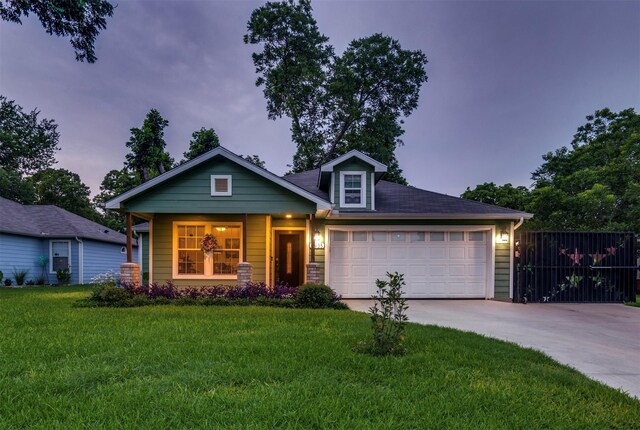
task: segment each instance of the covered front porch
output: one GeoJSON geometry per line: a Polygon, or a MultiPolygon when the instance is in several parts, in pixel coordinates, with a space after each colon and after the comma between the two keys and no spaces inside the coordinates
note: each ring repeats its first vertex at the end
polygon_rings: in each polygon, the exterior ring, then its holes
{"type": "MultiPolygon", "coordinates": [[[[284,283],[294,286],[307,282],[321,282],[321,264],[324,254],[324,239],[318,229],[315,214],[294,213],[260,214],[138,214],[131,215],[147,218],[149,223],[148,262],[142,262],[148,271],[148,282],[164,283],[168,281],[180,286],[233,285],[249,282],[263,282],[269,285],[284,283]],[[203,237],[214,237],[215,245],[211,252],[205,252],[200,248],[203,237]]],[[[132,274],[131,279],[139,279],[139,275],[132,274]]]]}

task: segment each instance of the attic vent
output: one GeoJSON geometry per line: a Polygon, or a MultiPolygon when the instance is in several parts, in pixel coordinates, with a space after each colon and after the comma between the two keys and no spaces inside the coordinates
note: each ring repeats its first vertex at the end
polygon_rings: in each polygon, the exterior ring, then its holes
{"type": "Polygon", "coordinates": [[[232,196],[232,175],[211,175],[211,196],[232,196]]]}

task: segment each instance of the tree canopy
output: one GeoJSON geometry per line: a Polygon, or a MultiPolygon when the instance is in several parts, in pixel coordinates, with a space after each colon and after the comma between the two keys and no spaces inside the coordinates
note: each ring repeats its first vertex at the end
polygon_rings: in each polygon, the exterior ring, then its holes
{"type": "Polygon", "coordinates": [[[245,43],[260,45],[261,51],[253,53],[253,60],[258,77],[255,84],[262,87],[267,103],[267,113],[270,120],[286,116],[291,119],[291,136],[296,145],[292,171],[297,172],[312,169],[353,149],[357,149],[388,165],[387,179],[406,184],[395,156],[395,149],[402,144],[403,118],[409,116],[418,105],[420,87],[428,80],[425,71],[426,57],[420,50],[412,51],[403,49],[398,41],[388,36],[377,34],[352,41],[341,56],[335,55],[327,37],[319,32],[309,0],[270,2],[252,12],[244,39],[245,43]]]}
{"type": "Polygon", "coordinates": [[[56,169],[48,168],[33,175],[30,179],[35,191],[36,203],[42,205],[54,205],[91,220],[100,221],[100,217],[91,204],[90,199],[90,188],[82,182],[78,174],[65,169],[56,169]]]}
{"type": "Polygon", "coordinates": [[[529,194],[522,192],[516,200],[503,199],[502,194],[510,184],[492,189],[484,183],[472,190],[468,189],[462,196],[483,202],[493,198],[497,204],[534,213],[535,218],[527,223],[529,229],[562,230],[614,230],[640,232],[640,116],[632,108],[616,113],[604,108],[587,117],[587,123],[579,127],[569,147],[563,147],[543,155],[543,164],[532,173],[533,187],[529,194]]]}
{"type": "Polygon", "coordinates": [[[188,151],[183,154],[186,161],[190,160],[220,146],[218,135],[213,128],[205,129],[203,126],[201,129],[192,133],[192,138],[190,142],[188,151]]]}
{"type": "Polygon", "coordinates": [[[0,196],[17,202],[23,204],[31,204],[35,203],[35,191],[31,182],[22,178],[22,176],[14,172],[0,168],[0,196]]]}
{"type": "Polygon", "coordinates": [[[471,189],[468,187],[461,197],[472,200],[522,211],[525,211],[530,199],[530,192],[528,188],[523,186],[519,186],[515,187],[509,183],[499,186],[492,182],[486,182],[471,189]]]}
{"type": "Polygon", "coordinates": [[[141,177],[143,182],[165,172],[173,167],[174,161],[166,150],[166,143],[164,139],[164,129],[169,125],[169,121],[163,118],[159,112],[155,109],[151,109],[146,116],[141,128],[130,128],[131,136],[126,145],[132,151],[126,157],[126,167],[135,172],[141,177]]]}
{"type": "Polygon", "coordinates": [[[97,59],[94,46],[97,37],[101,30],[106,29],[106,17],[112,17],[114,8],[107,0],[58,1],[42,0],[7,0],[0,2],[0,19],[11,22],[22,24],[21,17],[32,13],[37,16],[48,34],[65,37],[70,36],[72,45],[75,51],[77,61],[86,61],[93,64],[97,59]]]}
{"type": "Polygon", "coordinates": [[[23,108],[0,94],[0,168],[15,172],[21,175],[30,175],[38,171],[49,167],[56,163],[55,152],[59,150],[58,144],[60,135],[57,129],[57,124],[52,120],[44,118],[38,119],[40,112],[35,109],[28,113],[23,112],[23,108]]]}

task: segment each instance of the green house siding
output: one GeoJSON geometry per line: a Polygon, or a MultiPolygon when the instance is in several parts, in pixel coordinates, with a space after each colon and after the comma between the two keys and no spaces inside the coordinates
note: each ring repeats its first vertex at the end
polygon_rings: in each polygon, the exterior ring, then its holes
{"type": "MultiPolygon", "coordinates": [[[[324,226],[337,226],[341,225],[358,226],[370,225],[381,226],[395,226],[399,225],[406,226],[415,225],[415,226],[472,225],[488,225],[495,226],[496,233],[500,232],[502,228],[509,230],[510,225],[506,223],[502,223],[491,220],[326,220],[323,222],[318,222],[318,229],[324,233],[324,226]]],[[[496,243],[495,248],[494,271],[494,294],[495,298],[508,298],[510,294],[510,243],[496,243]]],[[[322,282],[324,282],[325,250],[316,250],[316,262],[321,265],[321,274],[322,282]]]]}
{"type": "MultiPolygon", "coordinates": [[[[366,210],[371,210],[372,206],[371,179],[371,175],[374,171],[372,166],[355,157],[353,157],[335,166],[333,170],[334,172],[334,201],[336,208],[340,209],[340,194],[342,191],[341,172],[350,171],[362,171],[366,172],[365,176],[366,190],[365,198],[366,202],[366,210]]],[[[348,210],[352,208],[344,208],[348,210]]]]}
{"type": "MultiPolygon", "coordinates": [[[[173,222],[180,221],[227,222],[242,222],[242,215],[199,215],[177,214],[157,214],[153,221],[153,282],[163,283],[170,279],[178,286],[199,286],[224,284],[225,285],[236,285],[236,280],[200,279],[179,279],[173,280],[173,222]]],[[[257,282],[266,282],[266,215],[247,215],[247,229],[246,248],[247,261],[253,265],[253,280],[257,282]]]]}
{"type": "Polygon", "coordinates": [[[195,214],[210,213],[231,214],[302,213],[307,214],[315,212],[316,204],[223,157],[219,156],[164,182],[150,190],[125,202],[124,206],[126,211],[145,213],[184,213],[195,214]],[[232,175],[232,196],[211,196],[211,175],[232,175]]]}

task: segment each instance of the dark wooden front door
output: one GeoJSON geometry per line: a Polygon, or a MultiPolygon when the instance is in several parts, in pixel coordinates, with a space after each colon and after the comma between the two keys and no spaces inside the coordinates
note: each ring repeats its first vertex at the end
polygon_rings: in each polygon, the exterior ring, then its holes
{"type": "Polygon", "coordinates": [[[304,256],[302,240],[303,236],[302,232],[294,232],[296,233],[287,232],[276,234],[276,283],[286,283],[292,286],[299,286],[303,281],[302,276],[303,272],[302,268],[304,256]]]}

